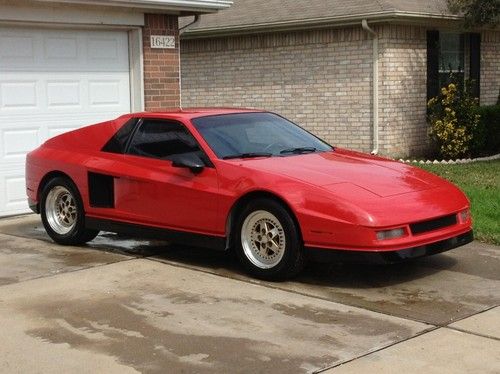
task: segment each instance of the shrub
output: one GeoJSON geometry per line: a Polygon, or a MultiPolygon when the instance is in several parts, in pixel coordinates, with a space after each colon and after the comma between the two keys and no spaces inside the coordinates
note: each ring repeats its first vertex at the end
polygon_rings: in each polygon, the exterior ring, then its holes
{"type": "MultiPolygon", "coordinates": [[[[473,143],[480,117],[477,112],[478,104],[478,99],[471,96],[470,91],[470,81],[463,85],[451,83],[441,89],[441,93],[436,97],[428,101],[428,117],[430,125],[429,134],[436,145],[441,156],[445,158],[457,158],[470,155],[473,148],[480,148],[482,145],[473,143]]],[[[479,136],[475,139],[480,141],[479,136]]]]}
{"type": "Polygon", "coordinates": [[[484,154],[493,154],[500,153],[500,103],[495,105],[487,106],[482,106],[478,108],[478,113],[480,117],[479,125],[477,127],[477,132],[483,140],[482,147],[475,153],[484,154]]]}

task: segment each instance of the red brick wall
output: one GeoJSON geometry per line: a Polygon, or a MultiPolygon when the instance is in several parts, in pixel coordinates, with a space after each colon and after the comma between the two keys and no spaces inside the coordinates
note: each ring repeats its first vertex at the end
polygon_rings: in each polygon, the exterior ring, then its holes
{"type": "Polygon", "coordinates": [[[144,80],[144,87],[145,109],[148,111],[160,111],[171,108],[177,108],[180,106],[179,67],[179,49],[178,20],[177,16],[154,14],[145,14],[145,25],[143,29],[144,80]],[[176,41],[176,49],[151,49],[150,44],[150,39],[151,35],[175,35],[176,41]]]}

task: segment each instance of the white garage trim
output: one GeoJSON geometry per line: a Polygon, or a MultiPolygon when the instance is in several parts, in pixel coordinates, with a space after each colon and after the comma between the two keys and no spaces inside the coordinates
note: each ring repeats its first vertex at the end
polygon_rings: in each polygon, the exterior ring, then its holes
{"type": "Polygon", "coordinates": [[[144,70],[143,55],[142,32],[142,28],[136,28],[129,31],[129,54],[130,76],[131,109],[132,112],[137,112],[144,111],[145,107],[144,98],[144,70]]]}
{"type": "Polygon", "coordinates": [[[74,27],[77,25],[95,25],[126,26],[144,26],[144,14],[140,12],[133,12],[117,9],[105,10],[91,9],[79,7],[79,8],[60,7],[48,5],[41,7],[25,6],[15,5],[17,6],[0,5],[0,22],[19,23],[26,26],[28,23],[39,24],[51,24],[52,26],[68,24],[74,27]]]}

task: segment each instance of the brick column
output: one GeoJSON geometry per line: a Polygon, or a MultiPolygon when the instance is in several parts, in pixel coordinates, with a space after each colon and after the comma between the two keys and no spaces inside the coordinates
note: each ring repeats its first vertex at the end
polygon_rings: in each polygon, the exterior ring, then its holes
{"type": "Polygon", "coordinates": [[[144,83],[144,89],[145,109],[148,111],[160,111],[172,108],[178,108],[180,104],[179,59],[179,44],[178,21],[178,16],[157,14],[145,14],[145,25],[143,29],[144,83]],[[174,35],[176,40],[175,45],[175,49],[152,49],[150,45],[150,39],[151,35],[174,35]]]}

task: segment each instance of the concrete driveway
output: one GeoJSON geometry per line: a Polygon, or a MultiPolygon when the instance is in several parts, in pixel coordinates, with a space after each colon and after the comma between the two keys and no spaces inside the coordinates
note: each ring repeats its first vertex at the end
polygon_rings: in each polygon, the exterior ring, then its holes
{"type": "Polygon", "coordinates": [[[149,372],[286,373],[319,372],[345,373],[382,372],[387,373],[500,372],[500,248],[475,242],[447,253],[396,266],[309,265],[303,275],[291,282],[269,283],[251,279],[242,273],[233,257],[224,253],[169,245],[163,242],[140,241],[107,233],[101,235],[86,247],[64,247],[53,244],[44,232],[38,216],[29,215],[0,220],[0,372],[12,373],[41,372],[101,373],[149,372]]]}

